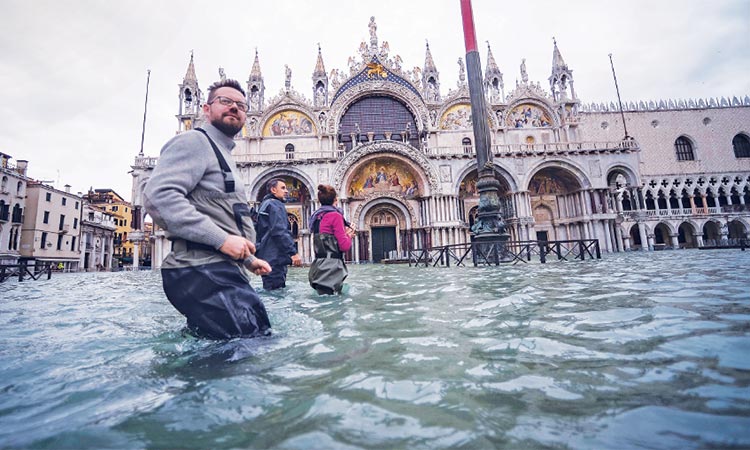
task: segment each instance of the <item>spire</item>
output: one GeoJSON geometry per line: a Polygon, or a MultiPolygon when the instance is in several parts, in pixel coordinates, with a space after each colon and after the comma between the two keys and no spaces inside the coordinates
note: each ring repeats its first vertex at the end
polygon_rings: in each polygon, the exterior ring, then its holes
{"type": "Polygon", "coordinates": [[[203,102],[202,94],[197,81],[194,64],[194,54],[191,50],[190,61],[183,81],[179,86],[179,105],[177,117],[179,125],[178,132],[186,131],[192,129],[200,117],[200,109],[203,102]]]}
{"type": "Polygon", "coordinates": [[[503,75],[497,65],[492,52],[489,42],[487,41],[488,52],[487,63],[484,80],[485,90],[487,100],[491,103],[502,103],[504,100],[504,90],[503,75]]]}
{"type": "Polygon", "coordinates": [[[313,94],[314,106],[317,108],[322,108],[327,106],[328,102],[328,77],[324,66],[320,44],[318,44],[318,54],[316,66],[312,75],[313,87],[313,94]]]}
{"type": "Polygon", "coordinates": [[[261,72],[258,53],[258,51],[256,47],[254,60],[247,83],[247,90],[249,109],[249,114],[259,114],[262,109],[264,98],[264,89],[265,91],[264,80],[261,72]]]}
{"type": "Polygon", "coordinates": [[[573,84],[572,70],[569,69],[562,56],[557,45],[556,39],[553,36],[553,44],[554,44],[551,76],[549,77],[550,85],[553,97],[556,101],[573,100],[577,100],[573,84]],[[568,87],[570,87],[570,98],[568,98],[568,87]]]}
{"type": "Polygon", "coordinates": [[[183,81],[184,84],[188,84],[188,82],[190,82],[197,83],[197,79],[195,71],[194,62],[194,57],[192,49],[191,51],[191,55],[189,64],[183,81]]]}
{"type": "Polygon", "coordinates": [[[437,102],[441,101],[440,90],[439,74],[435,66],[433,58],[429,47],[429,43],[426,41],[425,63],[422,72],[422,86],[423,90],[422,93],[425,99],[430,102],[437,102]]]}
{"type": "Polygon", "coordinates": [[[425,61],[423,71],[435,71],[436,73],[436,68],[433,59],[428,42],[426,42],[426,48],[425,61]]]}
{"type": "Polygon", "coordinates": [[[252,80],[261,80],[262,76],[260,66],[258,52],[257,47],[255,50],[255,56],[253,66],[252,65],[249,81],[252,80]]]}
{"type": "Polygon", "coordinates": [[[552,62],[553,74],[556,69],[560,69],[567,70],[567,66],[564,61],[562,56],[558,48],[555,38],[553,37],[554,48],[553,53],[553,60],[552,62]]]}
{"type": "Polygon", "coordinates": [[[489,42],[487,40],[488,54],[487,63],[486,67],[485,78],[496,72],[499,72],[499,69],[494,58],[489,42]]]}
{"type": "Polygon", "coordinates": [[[324,76],[326,75],[326,72],[322,56],[320,44],[318,44],[318,53],[316,65],[315,69],[313,73],[313,77],[324,76]]]}

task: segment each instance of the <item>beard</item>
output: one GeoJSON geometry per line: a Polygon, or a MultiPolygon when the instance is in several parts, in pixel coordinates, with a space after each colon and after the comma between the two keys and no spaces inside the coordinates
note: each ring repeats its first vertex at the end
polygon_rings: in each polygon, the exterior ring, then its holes
{"type": "Polygon", "coordinates": [[[225,123],[223,119],[225,118],[223,117],[212,120],[211,124],[218,129],[223,133],[229,137],[233,137],[241,130],[243,125],[241,121],[236,124],[225,123]]]}

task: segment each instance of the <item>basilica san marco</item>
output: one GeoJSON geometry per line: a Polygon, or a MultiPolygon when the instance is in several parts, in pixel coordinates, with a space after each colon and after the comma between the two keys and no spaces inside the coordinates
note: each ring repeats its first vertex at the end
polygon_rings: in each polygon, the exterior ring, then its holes
{"type": "MultiPolygon", "coordinates": [[[[689,100],[654,100],[622,104],[585,104],[577,97],[573,74],[555,41],[551,49],[550,75],[543,81],[533,81],[521,60],[515,85],[506,87],[489,45],[484,63],[484,85],[495,176],[500,184],[502,211],[511,241],[596,239],[604,252],[689,248],[726,243],[746,238],[750,229],[750,97],[689,100]]],[[[374,17],[369,22],[369,41],[362,42],[345,69],[326,70],[322,50],[318,48],[317,62],[306,81],[294,83],[287,67],[285,86],[278,95],[268,99],[258,51],[246,82],[248,109],[246,126],[235,138],[234,155],[249,199],[257,204],[265,194],[265,183],[276,176],[285,180],[289,190],[287,208],[289,223],[304,261],[312,260],[308,217],[319,206],[315,194],[318,183],[335,186],[345,215],[358,231],[348,261],[367,262],[404,258],[409,250],[469,242],[479,200],[471,108],[464,62],[457,56],[458,84],[452,89],[441,88],[440,74],[427,43],[423,65],[410,69],[378,36],[374,17]],[[307,86],[300,92],[293,87],[307,86]]],[[[195,74],[195,61],[191,54],[185,75],[176,93],[178,133],[201,125],[201,107],[205,98],[195,74]]],[[[132,166],[135,225],[144,226],[141,193],[158,158],[139,155],[132,166]]],[[[170,248],[162,232],[155,230],[150,239],[156,268],[170,248]]]]}

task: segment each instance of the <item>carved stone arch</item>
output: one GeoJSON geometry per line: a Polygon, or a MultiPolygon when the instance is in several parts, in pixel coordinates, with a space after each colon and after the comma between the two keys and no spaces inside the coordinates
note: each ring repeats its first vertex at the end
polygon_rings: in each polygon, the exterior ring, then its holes
{"type": "Polygon", "coordinates": [[[329,124],[329,128],[328,132],[333,133],[338,129],[341,119],[344,114],[352,104],[364,98],[372,96],[391,96],[404,104],[414,117],[418,130],[431,130],[430,123],[429,111],[423,99],[411,90],[407,88],[391,82],[390,81],[366,81],[349,88],[338,96],[330,107],[329,124]],[[333,124],[333,130],[330,128],[333,124]]]}
{"type": "Polygon", "coordinates": [[[387,192],[382,192],[375,195],[369,196],[357,207],[352,217],[352,223],[356,224],[357,229],[363,230],[365,226],[365,218],[367,214],[371,209],[376,208],[385,204],[391,205],[399,210],[405,219],[405,225],[407,230],[417,227],[417,217],[416,213],[410,204],[401,197],[395,194],[387,192]]]}
{"type": "Polygon", "coordinates": [[[534,176],[540,171],[544,169],[564,169],[569,171],[577,178],[582,189],[587,189],[591,188],[591,183],[583,168],[571,161],[555,159],[553,160],[546,160],[539,163],[529,169],[521,185],[524,187],[524,190],[528,190],[529,184],[534,176]]]}
{"type": "Polygon", "coordinates": [[[732,222],[736,221],[744,225],[746,232],[746,233],[750,232],[750,220],[749,220],[745,217],[733,217],[732,219],[727,221],[727,227],[732,222]]]}
{"type": "Polygon", "coordinates": [[[502,123],[500,123],[500,127],[508,127],[508,120],[511,114],[516,107],[523,104],[530,104],[538,107],[548,113],[553,122],[550,126],[544,128],[557,128],[563,125],[559,114],[550,102],[544,99],[532,97],[525,97],[523,98],[519,98],[508,104],[503,113],[502,118],[502,123]]]}
{"type": "Polygon", "coordinates": [[[670,235],[674,235],[678,233],[678,227],[675,227],[673,223],[669,221],[663,220],[665,221],[659,221],[654,227],[654,231],[659,224],[666,226],[670,234],[670,235]]]}
{"type": "Polygon", "coordinates": [[[422,174],[428,183],[422,185],[425,187],[429,186],[429,192],[425,188],[424,196],[433,195],[440,192],[440,185],[438,171],[434,168],[432,164],[423,154],[413,147],[398,141],[376,141],[370,143],[364,144],[349,152],[337,163],[333,170],[333,174],[331,178],[332,185],[338,190],[342,199],[349,193],[345,192],[346,186],[346,182],[351,176],[354,169],[358,166],[357,162],[364,157],[375,154],[381,153],[385,156],[396,154],[406,158],[415,163],[422,169],[422,174]]]}
{"type": "MultiPolygon", "coordinates": [[[[514,193],[519,191],[519,187],[518,181],[512,174],[513,171],[496,161],[492,161],[493,167],[496,174],[500,175],[506,182],[509,188],[509,193],[514,193]]],[[[452,194],[458,195],[462,181],[466,178],[467,175],[473,171],[477,170],[477,162],[472,162],[460,170],[453,184],[452,190],[452,194]]]]}
{"type": "Polygon", "coordinates": [[[317,192],[316,186],[317,186],[307,174],[293,167],[286,167],[282,168],[278,167],[271,167],[260,174],[256,177],[253,184],[249,189],[248,196],[248,200],[252,202],[256,201],[261,189],[263,189],[266,183],[272,178],[285,176],[297,178],[303,182],[312,196],[317,192]]]}

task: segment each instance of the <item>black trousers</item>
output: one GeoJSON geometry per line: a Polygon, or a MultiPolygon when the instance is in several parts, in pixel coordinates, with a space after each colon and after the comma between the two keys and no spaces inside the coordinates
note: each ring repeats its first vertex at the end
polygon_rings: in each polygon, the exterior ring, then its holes
{"type": "Polygon", "coordinates": [[[256,337],[270,334],[271,325],[264,305],[237,265],[230,262],[219,262],[200,266],[181,268],[161,269],[164,290],[169,300],[175,308],[187,318],[188,327],[201,336],[216,339],[225,339],[237,337],[256,337]]]}

